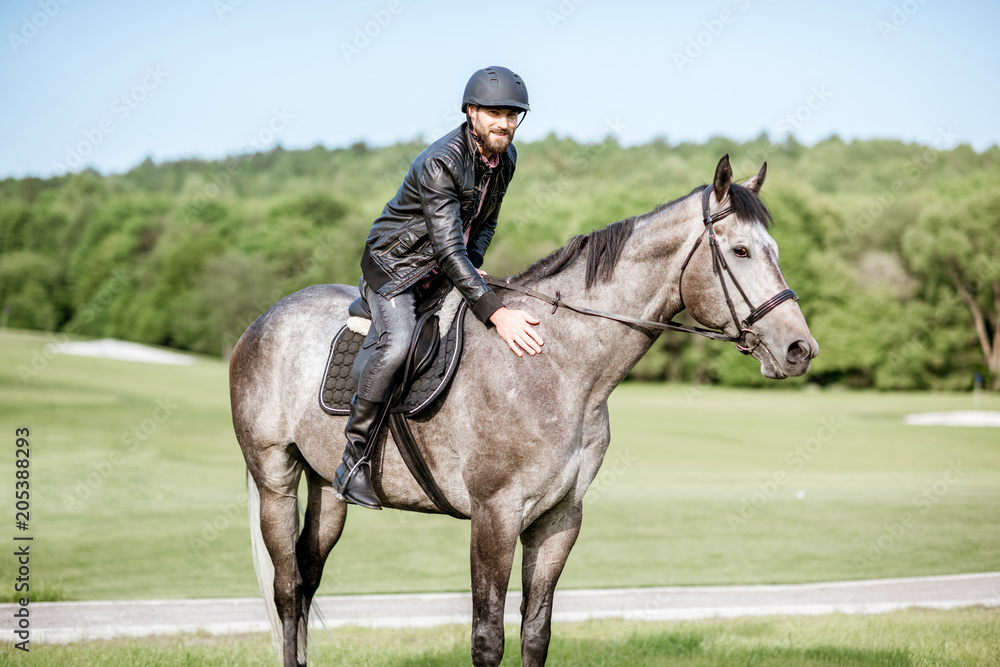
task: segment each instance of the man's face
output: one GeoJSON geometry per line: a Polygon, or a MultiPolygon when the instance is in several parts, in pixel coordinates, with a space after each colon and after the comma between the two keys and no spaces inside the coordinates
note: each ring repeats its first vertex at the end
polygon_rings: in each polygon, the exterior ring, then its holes
{"type": "Polygon", "coordinates": [[[505,152],[513,139],[519,116],[519,111],[512,109],[470,106],[470,113],[473,123],[473,127],[482,144],[482,148],[489,153],[497,154],[505,152]]]}

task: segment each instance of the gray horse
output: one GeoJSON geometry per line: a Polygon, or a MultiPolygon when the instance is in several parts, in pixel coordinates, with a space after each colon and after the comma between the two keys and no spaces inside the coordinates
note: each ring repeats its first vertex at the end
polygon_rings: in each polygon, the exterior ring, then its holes
{"type": "MultiPolygon", "coordinates": [[[[600,467],[610,441],[607,398],[658,337],[658,330],[561,309],[540,319],[546,343],[543,354],[518,359],[500,338],[472,319],[466,320],[464,356],[445,399],[411,424],[413,433],[439,486],[454,507],[471,518],[472,658],[475,665],[499,665],[504,649],[504,603],[518,538],[523,544],[521,650],[523,665],[543,665],[548,649],[554,588],[581,527],[583,498],[600,467]]],[[[357,288],[339,285],[316,285],[287,296],[256,320],[236,344],[229,367],[234,428],[247,464],[254,566],[286,667],[305,664],[309,610],[327,558],[341,534],[348,509],[330,486],[344,446],[344,419],[326,415],[316,400],[332,336],[344,323],[357,288]],[[308,480],[308,502],[300,531],[296,493],[303,472],[308,480]]],[[[777,263],[777,246],[766,230],[771,216],[758,197],[767,166],[741,185],[734,183],[727,155],[719,162],[713,183],[704,194],[705,213],[729,206],[732,215],[709,226],[703,223],[702,188],[652,211],[577,238],[509,282],[553,295],[575,305],[664,323],[685,308],[697,322],[736,337],[751,306],[729,299],[738,289],[750,302],[761,303],[788,288],[777,263]],[[717,224],[717,242],[699,242],[717,224]],[[721,259],[729,269],[712,270],[721,259]]],[[[774,306],[753,327],[754,346],[746,346],[768,378],[804,375],[818,350],[796,301],[788,299],[774,306]]],[[[438,512],[409,472],[392,442],[380,448],[380,500],[385,507],[418,512],[438,512]]],[[[500,288],[498,293],[508,306],[539,312],[544,305],[524,294],[500,288]]]]}

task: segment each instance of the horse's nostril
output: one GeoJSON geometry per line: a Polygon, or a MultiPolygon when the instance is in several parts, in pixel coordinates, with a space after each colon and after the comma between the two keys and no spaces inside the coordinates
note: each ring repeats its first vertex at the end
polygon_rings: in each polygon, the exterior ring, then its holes
{"type": "Polygon", "coordinates": [[[807,343],[802,340],[798,340],[789,345],[786,358],[790,364],[798,364],[810,358],[810,349],[807,343]]]}

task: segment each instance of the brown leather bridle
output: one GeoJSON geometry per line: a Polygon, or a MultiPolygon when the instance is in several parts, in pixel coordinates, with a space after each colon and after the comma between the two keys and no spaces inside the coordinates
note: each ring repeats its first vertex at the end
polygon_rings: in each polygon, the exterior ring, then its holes
{"type": "Polygon", "coordinates": [[[760,339],[751,326],[787,299],[799,300],[792,288],[785,289],[755,308],[726,262],[714,231],[713,224],[733,213],[732,206],[710,215],[708,200],[713,186],[708,185],[702,193],[703,220],[706,228],[699,237],[683,263],[678,283],[678,291],[683,306],[683,298],[680,292],[684,271],[695,252],[707,235],[713,259],[713,273],[719,277],[725,299],[733,321],[739,331],[735,337],[721,331],[681,325],[673,322],[656,322],[572,305],[563,301],[558,290],[555,297],[511,283],[507,280],[488,275],[482,276],[488,284],[520,292],[553,305],[552,314],[561,307],[583,314],[660,330],[682,331],[728,342],[734,342],[742,354],[751,354],[760,343],[760,339]],[[720,267],[727,273],[751,311],[745,319],[739,320],[720,267]],[[748,344],[748,336],[753,336],[753,345],[748,344]]]}
{"type": "Polygon", "coordinates": [[[780,292],[755,308],[736,278],[725,259],[715,234],[713,224],[723,219],[732,213],[732,207],[728,207],[713,214],[709,213],[709,196],[714,186],[707,186],[702,193],[702,206],[705,229],[699,237],[682,265],[677,289],[683,305],[683,295],[681,289],[684,271],[695,252],[707,235],[709,240],[713,264],[713,273],[719,278],[723,293],[734,324],[740,330],[736,337],[729,337],[743,354],[751,354],[759,344],[760,338],[752,329],[752,325],[758,321],[780,304],[789,299],[799,300],[793,289],[788,288],[780,292]],[[719,268],[728,273],[734,285],[751,311],[743,321],[739,320],[724,277],[719,268]],[[753,336],[753,345],[748,344],[748,336],[753,336]]]}

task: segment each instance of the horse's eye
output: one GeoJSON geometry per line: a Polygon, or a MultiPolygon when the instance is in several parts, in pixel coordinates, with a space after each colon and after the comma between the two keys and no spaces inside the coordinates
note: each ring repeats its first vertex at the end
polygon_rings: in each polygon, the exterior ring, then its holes
{"type": "Polygon", "coordinates": [[[748,258],[750,255],[749,251],[746,247],[742,246],[736,246],[733,251],[736,257],[741,258],[748,258]]]}

